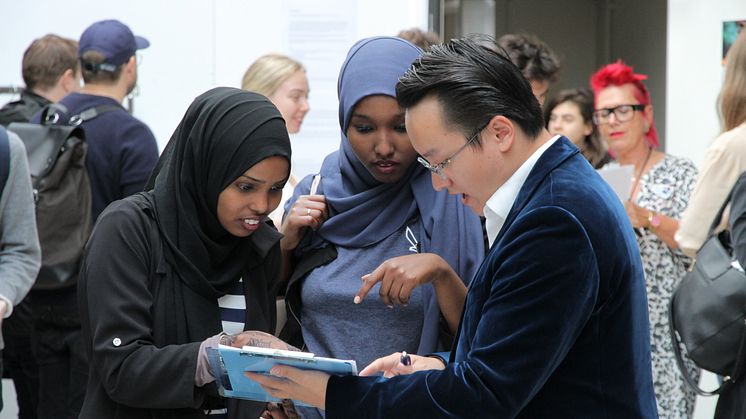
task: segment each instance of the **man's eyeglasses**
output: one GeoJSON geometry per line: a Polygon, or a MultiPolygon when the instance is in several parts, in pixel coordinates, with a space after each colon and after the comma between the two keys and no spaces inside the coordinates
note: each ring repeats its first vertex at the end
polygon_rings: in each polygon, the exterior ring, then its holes
{"type": "Polygon", "coordinates": [[[418,157],[417,161],[421,164],[427,169],[433,173],[437,174],[441,179],[445,180],[448,178],[443,171],[453,160],[456,156],[460,153],[468,146],[473,143],[477,140],[480,133],[486,128],[487,124],[485,124],[475,132],[472,136],[468,138],[464,145],[449,157],[442,161],[441,163],[433,165],[426,160],[422,157],[418,157]]]}
{"type": "Polygon", "coordinates": [[[626,122],[632,119],[635,111],[644,111],[645,105],[641,104],[630,104],[628,105],[621,105],[611,108],[598,109],[593,112],[592,118],[594,123],[598,125],[609,123],[610,117],[613,114],[617,122],[626,122]]]}

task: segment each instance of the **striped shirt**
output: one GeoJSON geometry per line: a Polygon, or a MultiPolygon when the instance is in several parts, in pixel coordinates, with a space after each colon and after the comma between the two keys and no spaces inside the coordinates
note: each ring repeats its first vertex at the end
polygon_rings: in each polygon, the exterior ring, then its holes
{"type": "MultiPolygon", "coordinates": [[[[242,332],[244,328],[245,314],[246,306],[243,288],[243,279],[241,278],[226,295],[218,299],[222,328],[225,333],[234,334],[242,332]]],[[[218,409],[204,412],[212,419],[223,419],[227,418],[227,409],[218,409]]]]}
{"type": "Polygon", "coordinates": [[[243,287],[243,279],[240,279],[227,294],[218,299],[218,303],[220,311],[220,316],[222,323],[222,328],[225,333],[232,334],[240,333],[244,330],[246,305],[243,287]]]}

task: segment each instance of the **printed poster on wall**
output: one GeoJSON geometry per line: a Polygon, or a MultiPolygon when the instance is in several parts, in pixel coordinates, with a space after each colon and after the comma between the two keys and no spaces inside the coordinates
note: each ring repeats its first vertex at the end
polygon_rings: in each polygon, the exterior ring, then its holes
{"type": "Polygon", "coordinates": [[[722,60],[723,66],[725,63],[725,58],[727,53],[729,49],[735,41],[739,34],[746,24],[746,20],[734,20],[730,21],[723,21],[722,40],[722,60]]]}
{"type": "Polygon", "coordinates": [[[292,138],[293,152],[293,174],[299,177],[318,171],[322,157],[338,148],[340,143],[340,132],[338,119],[337,80],[340,69],[348,50],[357,39],[357,2],[346,0],[321,0],[310,2],[302,0],[291,0],[287,2],[288,46],[289,55],[303,63],[306,68],[309,81],[311,108],[305,119],[300,132],[292,138]]]}

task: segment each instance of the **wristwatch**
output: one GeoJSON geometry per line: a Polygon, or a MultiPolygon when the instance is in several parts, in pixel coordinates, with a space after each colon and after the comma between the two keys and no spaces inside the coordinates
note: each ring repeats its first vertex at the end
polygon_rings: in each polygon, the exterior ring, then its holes
{"type": "Polygon", "coordinates": [[[648,219],[648,229],[652,231],[653,233],[661,224],[661,218],[659,214],[653,211],[649,211],[647,219],[648,219]]]}

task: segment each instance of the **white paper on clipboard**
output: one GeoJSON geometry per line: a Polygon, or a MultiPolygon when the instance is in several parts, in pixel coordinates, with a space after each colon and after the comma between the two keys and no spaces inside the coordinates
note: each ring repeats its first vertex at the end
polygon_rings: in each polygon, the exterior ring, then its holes
{"type": "Polygon", "coordinates": [[[626,202],[630,198],[634,165],[608,165],[603,168],[596,171],[612,188],[622,202],[626,202]]]}

